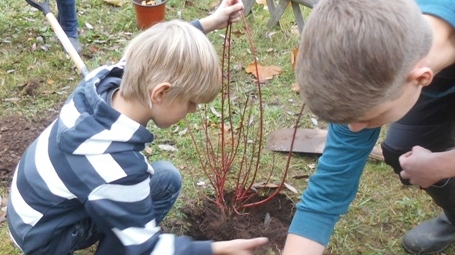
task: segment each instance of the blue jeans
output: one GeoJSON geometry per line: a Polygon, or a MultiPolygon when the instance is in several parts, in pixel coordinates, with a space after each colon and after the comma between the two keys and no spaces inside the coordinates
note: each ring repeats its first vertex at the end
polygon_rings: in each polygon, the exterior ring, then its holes
{"type": "Polygon", "coordinates": [[[57,4],[58,14],[57,19],[62,28],[65,32],[65,33],[68,37],[77,38],[78,38],[77,27],[78,29],[78,23],[76,9],[76,1],[74,0],[56,0],[57,4]]]}
{"type": "MultiPolygon", "coordinates": [[[[151,164],[156,173],[150,178],[151,197],[154,206],[156,223],[159,224],[168,213],[173,206],[181,190],[181,176],[178,169],[171,163],[167,161],[159,161],[151,163],[151,164]]],[[[72,254],[74,251],[84,249],[92,245],[103,238],[104,234],[100,230],[98,226],[89,218],[87,218],[78,222],[67,231],[71,231],[71,247],[67,254],[72,254]]],[[[41,250],[32,255],[46,255],[50,252],[43,253],[41,250]]],[[[57,243],[48,244],[50,246],[58,246],[61,240],[57,239],[57,243]]]]}

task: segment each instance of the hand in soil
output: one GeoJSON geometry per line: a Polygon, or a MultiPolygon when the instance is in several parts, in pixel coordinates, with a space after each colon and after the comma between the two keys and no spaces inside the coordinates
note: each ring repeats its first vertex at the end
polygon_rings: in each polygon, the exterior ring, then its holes
{"type": "Polygon", "coordinates": [[[214,255],[253,255],[252,250],[257,247],[261,246],[267,243],[268,239],[264,237],[258,237],[260,238],[246,239],[237,239],[229,241],[221,241],[212,243],[212,251],[214,255]]]}

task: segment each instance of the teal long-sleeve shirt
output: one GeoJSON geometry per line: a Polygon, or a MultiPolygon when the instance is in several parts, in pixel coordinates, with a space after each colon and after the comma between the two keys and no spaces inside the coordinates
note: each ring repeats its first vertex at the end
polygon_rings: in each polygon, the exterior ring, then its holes
{"type": "Polygon", "coordinates": [[[302,236],[315,241],[323,245],[327,245],[336,223],[339,219],[340,215],[346,213],[349,205],[352,201],[357,193],[360,177],[362,173],[368,156],[378,139],[380,128],[370,129],[366,129],[355,133],[350,131],[346,125],[330,124],[328,131],[328,135],[325,148],[322,155],[319,159],[316,173],[311,176],[309,181],[307,190],[303,193],[301,202],[297,203],[297,209],[288,232],[302,236]]]}
{"type": "MultiPolygon", "coordinates": [[[[359,180],[362,173],[368,156],[376,142],[379,135],[380,129],[368,129],[356,133],[349,131],[346,125],[337,125],[333,124],[329,126],[329,130],[325,148],[322,155],[319,159],[316,173],[312,175],[309,181],[308,186],[302,196],[302,201],[297,204],[297,209],[290,227],[289,232],[297,235],[302,236],[326,246],[328,243],[335,225],[339,219],[340,215],[346,213],[350,204],[355,197],[358,189],[359,180]]],[[[455,28],[455,1],[451,0],[416,0],[421,9],[422,13],[438,17],[446,21],[455,28]]]]}

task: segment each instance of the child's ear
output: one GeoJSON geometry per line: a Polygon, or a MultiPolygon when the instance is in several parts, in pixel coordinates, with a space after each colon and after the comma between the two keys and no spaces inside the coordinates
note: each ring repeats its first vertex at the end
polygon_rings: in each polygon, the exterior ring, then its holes
{"type": "Polygon", "coordinates": [[[150,99],[153,105],[154,104],[158,104],[162,102],[167,92],[172,88],[172,84],[171,84],[168,82],[163,82],[154,87],[151,91],[150,89],[150,99]]]}
{"type": "Polygon", "coordinates": [[[424,65],[420,65],[418,64],[411,72],[408,77],[408,82],[412,82],[417,85],[426,86],[430,84],[434,76],[432,69],[424,65]]]}

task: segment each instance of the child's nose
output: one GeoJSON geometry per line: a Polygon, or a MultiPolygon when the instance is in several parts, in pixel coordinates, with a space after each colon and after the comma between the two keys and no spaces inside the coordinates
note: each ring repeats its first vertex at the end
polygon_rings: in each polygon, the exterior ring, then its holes
{"type": "Polygon", "coordinates": [[[194,113],[196,110],[197,105],[195,104],[193,105],[191,105],[188,110],[188,113],[194,113]]]}
{"type": "Polygon", "coordinates": [[[358,132],[362,130],[367,127],[368,123],[358,122],[360,123],[352,123],[348,124],[348,128],[353,132],[358,132]]]}

